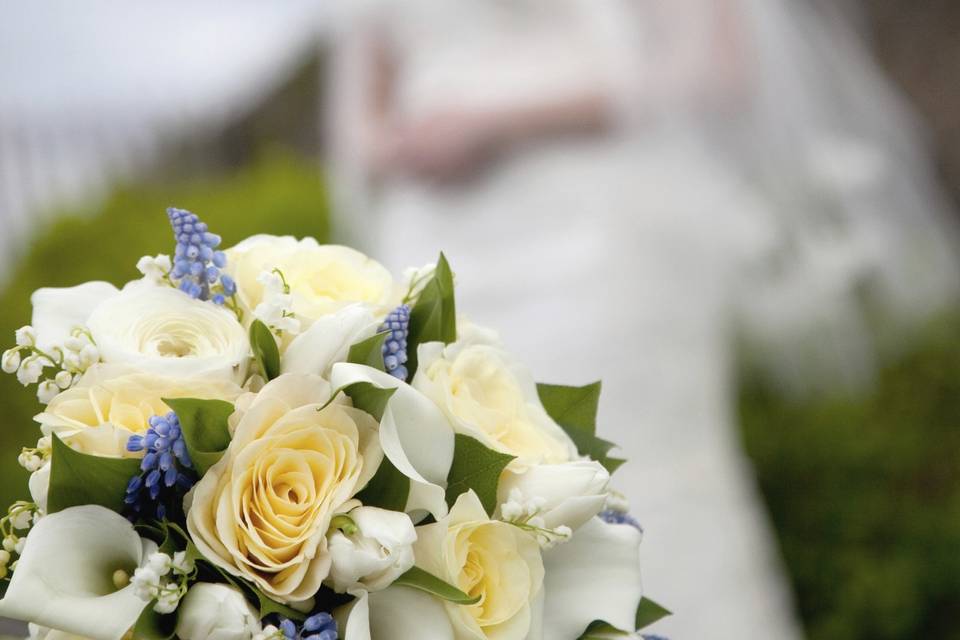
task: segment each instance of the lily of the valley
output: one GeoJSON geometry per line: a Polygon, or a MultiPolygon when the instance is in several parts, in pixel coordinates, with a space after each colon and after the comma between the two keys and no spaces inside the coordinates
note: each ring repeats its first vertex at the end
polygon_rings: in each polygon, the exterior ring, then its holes
{"type": "Polygon", "coordinates": [[[156,549],[154,542],[141,539],[127,519],[101,506],[87,505],[67,509],[40,519],[31,531],[5,596],[0,602],[0,615],[33,623],[94,640],[121,640],[148,604],[136,596],[128,580],[156,549]]]}

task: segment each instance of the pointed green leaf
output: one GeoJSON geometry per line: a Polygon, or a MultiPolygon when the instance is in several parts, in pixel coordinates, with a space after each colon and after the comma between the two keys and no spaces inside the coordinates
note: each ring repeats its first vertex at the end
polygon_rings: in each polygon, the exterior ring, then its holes
{"type": "Polygon", "coordinates": [[[457,335],[453,275],[445,256],[441,253],[438,259],[435,271],[430,281],[425,285],[411,311],[408,340],[408,358],[407,367],[412,377],[417,367],[417,347],[422,343],[438,341],[448,344],[455,341],[457,335]]]}
{"type": "Polygon", "coordinates": [[[362,341],[352,345],[349,350],[347,358],[347,362],[369,366],[380,371],[385,371],[383,356],[383,345],[390,332],[386,331],[376,334],[362,341]]]}
{"type": "Polygon", "coordinates": [[[410,479],[399,471],[388,458],[384,457],[376,473],[366,486],[355,496],[366,506],[371,506],[394,511],[404,511],[408,500],[410,487],[410,479]]]}
{"type": "Polygon", "coordinates": [[[618,638],[626,638],[633,637],[635,634],[618,629],[603,621],[598,620],[592,622],[578,640],[614,640],[618,638]]]}
{"type": "Polygon", "coordinates": [[[390,399],[396,391],[396,388],[382,388],[368,382],[356,382],[346,386],[341,390],[352,399],[353,406],[369,414],[379,422],[382,418],[383,414],[390,399]]]}
{"type": "Polygon", "coordinates": [[[446,501],[451,507],[461,494],[472,489],[477,495],[488,514],[492,514],[496,506],[499,481],[502,470],[516,457],[492,450],[474,438],[461,434],[456,434],[454,456],[448,476],[448,483],[446,491],[446,501]]]}
{"type": "Polygon", "coordinates": [[[418,567],[414,566],[398,578],[393,584],[405,586],[421,590],[434,596],[457,604],[466,605],[474,604],[480,600],[479,596],[472,597],[446,582],[418,567]]]}
{"type": "Polygon", "coordinates": [[[252,351],[262,373],[267,380],[271,380],[280,375],[280,359],[279,350],[273,334],[263,322],[257,319],[253,321],[250,327],[249,339],[252,351]]]}
{"type": "Polygon", "coordinates": [[[234,405],[226,401],[189,398],[162,399],[177,414],[188,453],[198,473],[203,474],[220,459],[229,445],[231,439],[228,426],[228,419],[235,409],[234,405]]]}
{"type": "Polygon", "coordinates": [[[579,387],[538,383],[537,388],[540,399],[545,409],[549,415],[566,429],[595,436],[596,430],[596,416],[599,405],[599,398],[601,390],[601,382],[597,381],[591,384],[579,387]]]}
{"type": "Polygon", "coordinates": [[[642,629],[654,623],[667,616],[671,615],[671,612],[658,603],[644,597],[639,604],[636,614],[635,628],[638,630],[642,629]]]}
{"type": "Polygon", "coordinates": [[[123,511],[126,488],[131,478],[140,473],[140,461],[135,459],[108,458],[80,453],[74,450],[54,433],[52,445],[51,473],[48,500],[48,512],[53,513],[70,507],[91,504],[103,506],[119,513],[123,511]]]}
{"type": "Polygon", "coordinates": [[[611,457],[607,454],[617,445],[596,436],[596,415],[598,410],[601,385],[600,381],[580,387],[537,383],[538,396],[549,416],[564,429],[576,446],[579,453],[599,462],[612,474],[625,460],[611,457]]]}

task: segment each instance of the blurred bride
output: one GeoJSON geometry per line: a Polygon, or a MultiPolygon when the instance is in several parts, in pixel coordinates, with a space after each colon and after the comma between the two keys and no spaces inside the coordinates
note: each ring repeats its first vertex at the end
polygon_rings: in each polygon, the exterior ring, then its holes
{"type": "Polygon", "coordinates": [[[603,377],[602,430],[632,457],[615,478],[646,527],[645,566],[647,591],[678,613],[655,630],[682,638],[788,638],[799,637],[767,524],[732,427],[732,324],[744,327],[784,383],[860,384],[869,378],[872,352],[863,300],[878,314],[904,324],[956,295],[952,230],[943,219],[912,125],[887,87],[837,24],[818,23],[805,4],[775,0],[376,0],[344,4],[338,25],[331,104],[332,172],[342,226],[393,268],[432,260],[442,247],[457,272],[460,308],[477,321],[502,328],[506,344],[532,364],[538,379],[574,384],[603,377]]]}

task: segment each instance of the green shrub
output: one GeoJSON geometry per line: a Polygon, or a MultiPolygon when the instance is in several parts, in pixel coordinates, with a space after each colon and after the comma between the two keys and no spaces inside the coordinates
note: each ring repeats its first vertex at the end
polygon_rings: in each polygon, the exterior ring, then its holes
{"type": "MultiPolygon", "coordinates": [[[[56,222],[38,233],[28,252],[12,273],[7,287],[0,295],[0,349],[12,346],[14,329],[30,322],[30,293],[41,286],[69,286],[90,280],[106,280],[118,285],[140,276],[134,266],[139,256],[173,252],[173,240],[164,209],[171,205],[189,209],[201,216],[228,246],[254,233],[310,235],[324,241],[328,236],[328,203],[318,167],[292,154],[274,150],[261,156],[255,163],[228,175],[163,184],[143,184],[120,187],[98,210],[72,210],[53,217],[56,222]]],[[[41,409],[33,392],[20,386],[13,375],[0,374],[2,425],[0,432],[0,506],[26,497],[26,474],[15,462],[21,447],[35,444],[39,434],[32,417],[41,409]]]]}
{"type": "Polygon", "coordinates": [[[809,637],[813,640],[920,638],[937,639],[960,638],[954,614],[960,607],[960,315],[936,322],[912,350],[884,368],[874,391],[862,398],[839,397],[797,401],[783,397],[754,378],[744,383],[740,397],[740,413],[746,447],[756,466],[757,477],[775,525],[809,637]]]}

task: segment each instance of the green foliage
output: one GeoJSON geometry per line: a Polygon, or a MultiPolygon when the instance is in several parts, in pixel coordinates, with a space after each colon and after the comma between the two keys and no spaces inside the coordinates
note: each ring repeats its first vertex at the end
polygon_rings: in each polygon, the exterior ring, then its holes
{"type": "Polygon", "coordinates": [[[423,288],[411,310],[408,340],[408,361],[407,365],[411,380],[417,369],[417,347],[423,343],[437,341],[447,344],[456,341],[456,315],[453,274],[445,256],[441,253],[438,259],[435,271],[432,278],[423,288]]]}
{"type": "Polygon", "coordinates": [[[640,602],[637,609],[635,621],[635,630],[641,630],[648,626],[653,624],[663,618],[672,615],[670,611],[654,601],[644,597],[640,602]]]}
{"type": "Polygon", "coordinates": [[[792,576],[800,610],[811,640],[888,640],[906,638],[947,639],[960,637],[953,613],[960,608],[960,338],[960,315],[934,323],[912,349],[882,369],[874,391],[865,396],[791,400],[752,377],[743,385],[740,397],[740,414],[746,445],[779,537],[781,549],[792,576]]]}
{"type": "Polygon", "coordinates": [[[366,486],[356,497],[365,505],[396,511],[404,511],[409,497],[410,479],[402,473],[392,464],[388,458],[384,457],[376,473],[366,486]]]}
{"type": "MultiPolygon", "coordinates": [[[[41,286],[70,286],[89,280],[106,280],[118,285],[140,276],[134,265],[140,256],[172,252],[174,242],[164,208],[173,204],[197,212],[229,247],[249,235],[260,233],[316,237],[322,242],[328,239],[327,211],[328,203],[318,166],[285,152],[275,151],[263,155],[256,163],[227,175],[192,179],[186,181],[129,185],[118,188],[101,207],[72,209],[54,217],[56,222],[40,231],[18,265],[9,275],[7,288],[0,293],[0,350],[13,344],[13,330],[31,321],[30,294],[41,286]]],[[[0,452],[5,456],[0,464],[0,504],[8,504],[27,495],[26,475],[15,462],[21,446],[34,446],[41,433],[31,418],[41,410],[33,392],[20,386],[13,375],[1,374],[0,383],[4,423],[0,429],[0,452]]]]}
{"type": "Polygon", "coordinates": [[[418,567],[414,566],[398,578],[393,584],[411,587],[425,592],[437,597],[457,604],[468,605],[474,604],[480,600],[479,596],[471,597],[452,585],[418,567]]]}
{"type": "Polygon", "coordinates": [[[548,415],[564,429],[577,447],[579,453],[599,462],[612,474],[626,460],[610,457],[609,452],[617,445],[596,436],[596,417],[599,405],[599,398],[601,390],[600,381],[580,387],[557,385],[538,383],[537,388],[540,399],[548,415]]]}
{"type": "Polygon", "coordinates": [[[476,494],[487,513],[492,515],[497,503],[497,492],[500,476],[504,469],[515,457],[492,450],[474,438],[461,434],[456,434],[454,456],[448,476],[448,482],[445,496],[448,505],[452,506],[460,495],[472,489],[476,494]]]}
{"type": "Polygon", "coordinates": [[[234,411],[234,405],[225,401],[188,398],[162,399],[177,414],[189,456],[199,474],[203,474],[222,457],[231,440],[228,425],[228,418],[234,411]]]}
{"type": "Polygon", "coordinates": [[[280,357],[278,345],[270,329],[260,320],[256,319],[251,324],[249,334],[250,345],[255,359],[264,378],[268,380],[272,380],[280,375],[280,357]]]}
{"type": "Polygon", "coordinates": [[[154,612],[152,604],[146,606],[134,626],[133,637],[139,640],[171,640],[175,635],[175,630],[178,618],[177,613],[165,615],[154,612]]]}
{"type": "Polygon", "coordinates": [[[354,407],[369,414],[379,422],[382,417],[388,403],[396,391],[396,388],[382,388],[368,382],[356,382],[346,386],[341,390],[350,397],[354,407]]]}
{"type": "Polygon", "coordinates": [[[53,513],[74,506],[92,504],[103,506],[119,513],[123,510],[126,487],[132,476],[140,473],[140,460],[99,457],[81,453],[74,450],[62,441],[58,436],[54,435],[52,439],[51,475],[48,497],[48,512],[53,513]]]}
{"type": "Polygon", "coordinates": [[[348,353],[347,362],[369,366],[380,371],[385,371],[382,348],[385,340],[390,332],[381,332],[351,346],[348,353]]]}

